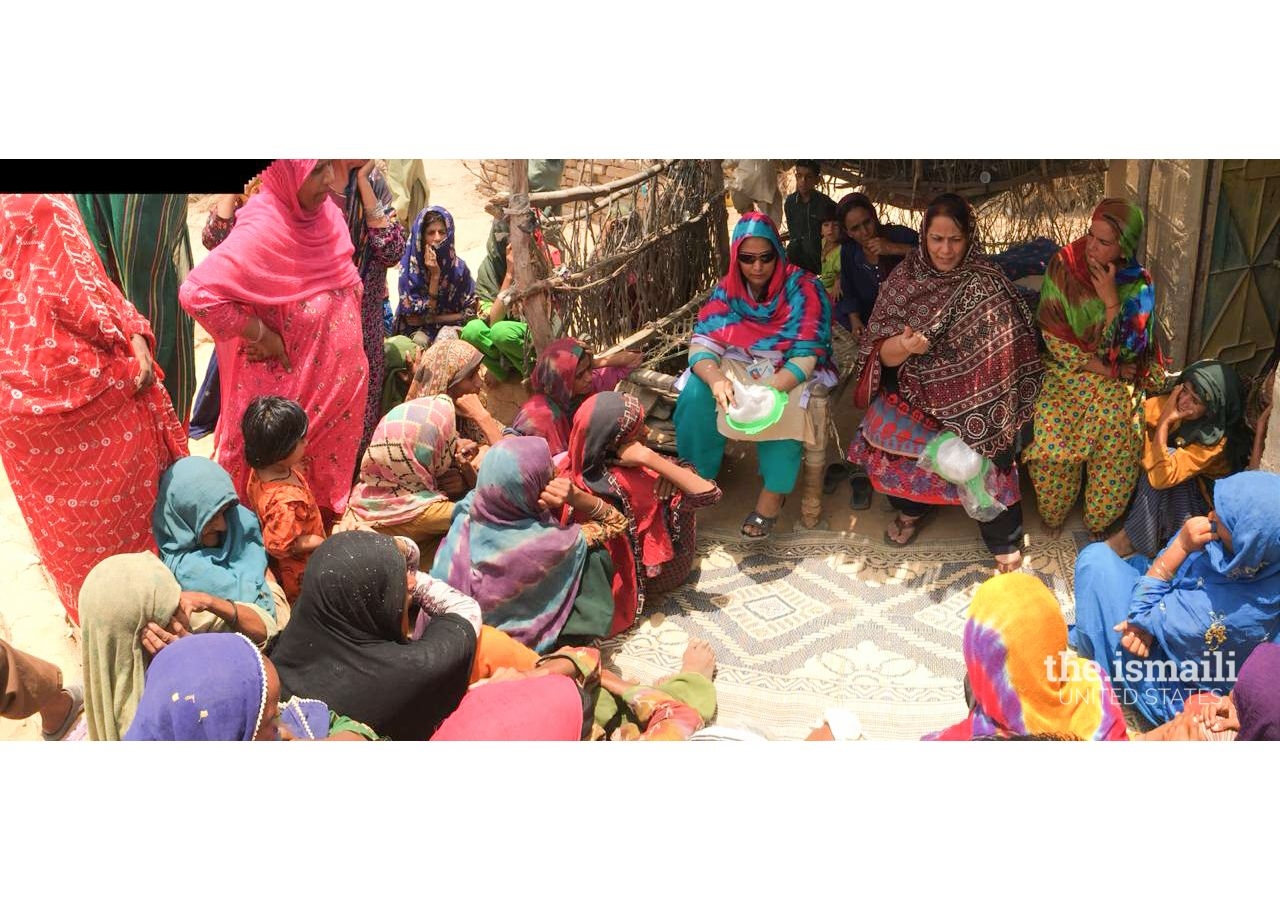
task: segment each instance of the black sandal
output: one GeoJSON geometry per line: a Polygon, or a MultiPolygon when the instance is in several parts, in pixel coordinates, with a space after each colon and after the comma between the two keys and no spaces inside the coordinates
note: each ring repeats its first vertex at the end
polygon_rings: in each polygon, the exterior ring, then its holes
{"type": "Polygon", "coordinates": [[[741,530],[742,537],[748,540],[761,540],[769,536],[779,517],[778,515],[767,517],[753,510],[744,520],[741,530]],[[761,534],[752,534],[747,531],[748,526],[760,529],[761,534]]]}

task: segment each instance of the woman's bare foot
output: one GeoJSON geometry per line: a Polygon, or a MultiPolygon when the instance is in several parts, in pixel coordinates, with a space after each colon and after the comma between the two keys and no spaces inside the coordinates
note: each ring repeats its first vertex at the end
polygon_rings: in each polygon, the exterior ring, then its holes
{"type": "Polygon", "coordinates": [[[698,673],[709,679],[714,675],[716,661],[714,653],[708,641],[701,639],[691,638],[682,659],[681,673],[698,673]]]}
{"type": "Polygon", "coordinates": [[[1046,526],[1044,528],[1044,533],[1047,539],[1051,540],[1055,540],[1061,536],[1063,532],[1063,526],[1046,526]]]}

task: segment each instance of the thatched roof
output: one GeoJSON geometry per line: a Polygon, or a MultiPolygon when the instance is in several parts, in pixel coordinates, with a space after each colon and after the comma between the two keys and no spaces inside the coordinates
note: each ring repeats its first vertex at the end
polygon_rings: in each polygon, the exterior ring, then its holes
{"type": "Polygon", "coordinates": [[[821,160],[826,175],[853,186],[860,186],[873,200],[906,209],[923,209],[934,196],[948,191],[960,194],[976,204],[1010,189],[1032,185],[1047,185],[1058,179],[1071,176],[1102,176],[1106,170],[1105,160],[821,160]]]}

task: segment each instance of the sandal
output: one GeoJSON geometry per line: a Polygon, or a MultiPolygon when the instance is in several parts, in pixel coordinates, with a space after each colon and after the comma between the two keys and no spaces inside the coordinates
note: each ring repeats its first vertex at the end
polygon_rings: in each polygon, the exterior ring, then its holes
{"type": "Polygon", "coordinates": [[[748,540],[761,540],[769,536],[779,517],[780,516],[766,517],[753,510],[744,520],[741,530],[742,537],[748,540]],[[747,531],[748,526],[760,529],[761,533],[753,534],[747,531]]]}
{"type": "Polygon", "coordinates": [[[829,465],[826,470],[824,476],[822,491],[824,495],[831,495],[837,490],[840,484],[850,473],[848,466],[843,462],[836,462],[829,465]]]}
{"type": "Polygon", "coordinates": [[[70,696],[72,701],[70,709],[66,717],[56,731],[50,732],[40,731],[44,741],[61,741],[71,729],[82,713],[84,706],[83,688],[77,684],[62,688],[70,696]]]}
{"type": "Polygon", "coordinates": [[[1010,554],[999,554],[994,557],[996,562],[997,574],[1005,574],[1020,571],[1024,560],[1024,555],[1020,549],[1016,548],[1009,553],[1017,553],[1017,558],[1016,562],[1001,563],[999,556],[1005,556],[1010,554]]]}
{"type": "Polygon", "coordinates": [[[851,491],[849,505],[852,510],[865,510],[870,508],[874,491],[870,477],[862,471],[851,476],[850,481],[851,491]]]}
{"type": "Polygon", "coordinates": [[[892,524],[897,527],[899,534],[906,534],[906,540],[894,540],[887,528],[883,537],[885,543],[890,546],[899,548],[906,547],[913,543],[921,530],[937,511],[932,509],[921,515],[914,517],[907,516],[900,512],[896,516],[892,524]]]}

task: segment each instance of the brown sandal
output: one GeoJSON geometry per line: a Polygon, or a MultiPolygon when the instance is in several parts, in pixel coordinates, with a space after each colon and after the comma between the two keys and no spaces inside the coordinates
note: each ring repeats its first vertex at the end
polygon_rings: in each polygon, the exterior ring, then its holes
{"type": "Polygon", "coordinates": [[[883,539],[886,544],[893,547],[907,547],[915,541],[920,531],[927,523],[935,513],[935,510],[930,510],[919,516],[911,517],[899,511],[891,524],[896,527],[900,535],[906,533],[906,539],[899,541],[892,538],[887,528],[884,534],[883,539]]]}

